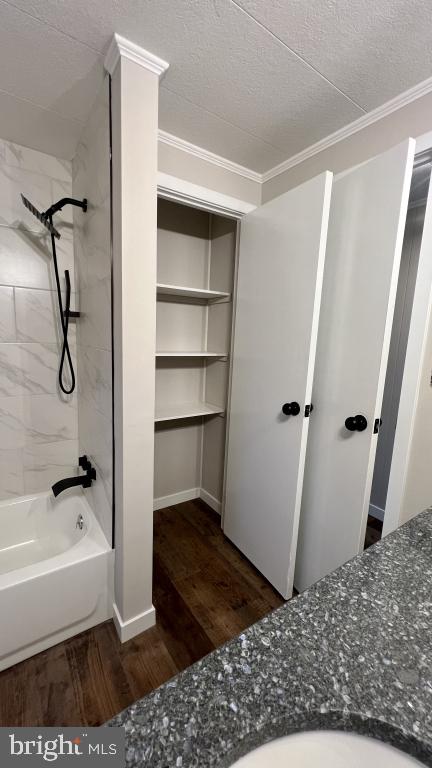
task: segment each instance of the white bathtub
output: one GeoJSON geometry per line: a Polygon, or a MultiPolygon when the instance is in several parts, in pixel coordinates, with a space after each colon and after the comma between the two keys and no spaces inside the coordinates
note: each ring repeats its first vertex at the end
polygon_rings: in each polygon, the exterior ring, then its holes
{"type": "Polygon", "coordinates": [[[81,489],[70,489],[56,499],[49,492],[0,502],[0,671],[20,661],[107,619],[112,617],[112,579],[113,553],[81,489]],[[76,523],[81,515],[81,529],[76,523]]]}

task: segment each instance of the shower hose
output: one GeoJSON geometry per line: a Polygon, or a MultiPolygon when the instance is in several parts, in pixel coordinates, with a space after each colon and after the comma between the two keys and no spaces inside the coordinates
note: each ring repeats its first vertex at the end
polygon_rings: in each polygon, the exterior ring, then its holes
{"type": "MultiPolygon", "coordinates": [[[[75,374],[69,346],[68,337],[70,310],[71,288],[69,270],[65,270],[66,295],[65,298],[65,309],[63,312],[63,307],[55,241],[55,236],[51,231],[51,241],[56,285],[61,324],[62,338],[62,348],[58,376],[58,380],[59,386],[62,392],[67,395],[72,394],[75,388],[75,374]],[[70,384],[65,383],[65,359],[67,359],[70,375],[70,384]]],[[[49,216],[50,223],[52,224],[52,216],[49,216]]]]}

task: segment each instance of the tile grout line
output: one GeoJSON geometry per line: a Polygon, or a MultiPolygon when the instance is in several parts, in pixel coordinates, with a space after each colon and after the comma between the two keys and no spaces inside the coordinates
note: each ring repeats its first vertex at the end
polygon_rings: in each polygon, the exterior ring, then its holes
{"type": "MultiPolygon", "coordinates": [[[[4,283],[0,282],[0,288],[10,288],[18,290],[35,291],[43,291],[48,293],[52,293],[56,294],[56,288],[50,288],[35,286],[25,285],[27,286],[16,285],[12,283],[4,283]]],[[[77,289],[70,292],[72,296],[78,293],[77,289]]]]}

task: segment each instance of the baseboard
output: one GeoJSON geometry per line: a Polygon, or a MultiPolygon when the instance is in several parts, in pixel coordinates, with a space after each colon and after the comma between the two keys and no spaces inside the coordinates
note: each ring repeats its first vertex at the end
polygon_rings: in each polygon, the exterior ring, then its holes
{"type": "Polygon", "coordinates": [[[200,498],[217,513],[221,515],[221,502],[203,488],[193,488],[183,491],[154,499],[153,507],[154,511],[195,499],[200,498]]]}
{"type": "Polygon", "coordinates": [[[177,504],[192,500],[200,497],[200,488],[193,488],[187,490],[154,499],[153,507],[154,511],[177,504]]]}
{"type": "Polygon", "coordinates": [[[205,490],[202,487],[199,491],[199,497],[209,506],[217,513],[220,515],[221,513],[221,502],[212,495],[205,490]]]}
{"type": "Polygon", "coordinates": [[[115,603],[113,605],[113,619],[117,633],[122,643],[126,642],[141,633],[155,625],[156,621],[155,610],[153,605],[147,610],[142,613],[137,615],[126,621],[122,619],[119,611],[115,603]]]}
{"type": "Polygon", "coordinates": [[[369,504],[369,515],[383,522],[384,518],[385,510],[373,504],[369,504]]]}

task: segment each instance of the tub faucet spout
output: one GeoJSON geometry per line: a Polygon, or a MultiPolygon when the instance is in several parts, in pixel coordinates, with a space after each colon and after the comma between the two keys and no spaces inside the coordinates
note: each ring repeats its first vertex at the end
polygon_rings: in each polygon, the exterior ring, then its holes
{"type": "Polygon", "coordinates": [[[57,497],[60,493],[69,488],[77,486],[81,486],[84,488],[90,487],[93,481],[96,480],[96,471],[92,466],[86,455],[79,458],[79,466],[85,469],[85,474],[77,476],[61,479],[52,486],[54,497],[57,497]]]}

